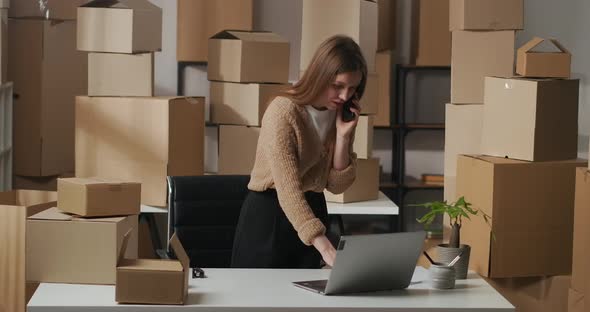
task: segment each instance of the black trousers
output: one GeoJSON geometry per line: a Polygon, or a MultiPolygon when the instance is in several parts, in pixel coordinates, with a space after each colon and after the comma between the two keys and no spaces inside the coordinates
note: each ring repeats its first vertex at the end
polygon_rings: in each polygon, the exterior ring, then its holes
{"type": "MultiPolygon", "coordinates": [[[[238,268],[320,268],[321,254],[312,246],[307,246],[301,241],[292,225],[287,218],[279,203],[276,190],[270,189],[263,192],[250,191],[245,200],[242,207],[234,239],[231,267],[238,268]]],[[[316,216],[321,220],[324,225],[328,226],[328,216],[326,202],[323,193],[305,192],[306,200],[316,216]]]]}

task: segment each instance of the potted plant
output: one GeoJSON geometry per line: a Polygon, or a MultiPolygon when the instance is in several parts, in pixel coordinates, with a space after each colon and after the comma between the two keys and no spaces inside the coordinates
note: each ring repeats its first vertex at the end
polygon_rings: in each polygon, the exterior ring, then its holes
{"type": "Polygon", "coordinates": [[[425,225],[426,227],[430,226],[437,216],[446,214],[450,218],[451,233],[449,243],[445,244],[439,244],[437,247],[438,257],[438,261],[444,263],[450,263],[457,255],[461,254],[461,257],[455,265],[456,279],[466,279],[469,262],[470,245],[461,244],[460,237],[460,232],[462,224],[464,218],[468,219],[472,216],[481,215],[487,224],[490,225],[491,217],[480,210],[472,208],[470,203],[467,202],[464,197],[460,197],[456,202],[450,203],[446,201],[438,201],[425,203],[417,205],[429,209],[427,213],[416,221],[425,225]]]}

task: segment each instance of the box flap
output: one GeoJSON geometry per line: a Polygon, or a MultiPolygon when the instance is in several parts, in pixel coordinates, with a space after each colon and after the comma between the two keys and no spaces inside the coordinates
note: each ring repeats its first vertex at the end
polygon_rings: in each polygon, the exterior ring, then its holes
{"type": "Polygon", "coordinates": [[[131,184],[139,184],[136,182],[125,182],[119,179],[106,179],[95,177],[89,177],[87,178],[59,178],[58,180],[69,183],[86,186],[98,185],[105,186],[103,185],[112,186],[117,186],[131,184]]]}
{"type": "MultiPolygon", "coordinates": [[[[537,46],[546,40],[543,38],[537,37],[535,37],[526,43],[518,49],[518,53],[524,53],[529,52],[537,46]]],[[[570,52],[560,43],[555,39],[549,39],[550,42],[563,53],[570,54],[570,52]]]]}
{"type": "Polygon", "coordinates": [[[40,212],[29,217],[29,219],[38,220],[68,221],[98,222],[109,223],[116,223],[122,221],[127,217],[109,217],[87,218],[79,217],[65,213],[59,210],[58,207],[53,207],[46,210],[40,212]]]}
{"type": "Polygon", "coordinates": [[[174,233],[170,239],[169,244],[171,245],[172,249],[181,263],[186,272],[187,269],[188,270],[190,264],[189,259],[181,243],[177,237],[176,233],[174,233]]]}
{"type": "Polygon", "coordinates": [[[155,271],[178,272],[182,272],[183,270],[182,264],[179,260],[157,259],[122,259],[118,265],[118,269],[122,269],[132,271],[155,271]]]}
{"type": "Polygon", "coordinates": [[[124,258],[124,257],[128,244],[131,234],[131,233],[133,229],[129,229],[124,236],[122,241],[117,260],[117,267],[121,263],[124,258]]]}
{"type": "Polygon", "coordinates": [[[57,207],[53,207],[46,210],[40,212],[34,215],[29,217],[29,219],[40,220],[51,220],[64,221],[68,221],[73,219],[73,216],[64,213],[60,211],[59,211],[57,207]]]}
{"type": "Polygon", "coordinates": [[[160,8],[145,0],[95,0],[87,3],[79,7],[98,8],[105,8],[122,9],[145,10],[159,10],[160,8]]]}
{"type": "Polygon", "coordinates": [[[288,40],[285,39],[277,34],[272,32],[262,31],[253,31],[231,30],[224,30],[212,36],[210,39],[215,39],[238,40],[246,41],[267,42],[281,42],[288,43],[288,40]]]}

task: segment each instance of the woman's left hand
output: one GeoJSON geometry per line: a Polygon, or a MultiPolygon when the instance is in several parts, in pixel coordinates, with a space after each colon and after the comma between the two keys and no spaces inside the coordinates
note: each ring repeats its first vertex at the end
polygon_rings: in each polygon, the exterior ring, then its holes
{"type": "Polygon", "coordinates": [[[353,101],[354,105],[351,109],[355,116],[353,120],[346,122],[342,120],[342,114],[343,106],[338,107],[336,122],[337,136],[344,138],[350,138],[354,131],[358,122],[360,114],[360,107],[358,99],[354,98],[353,101]]]}

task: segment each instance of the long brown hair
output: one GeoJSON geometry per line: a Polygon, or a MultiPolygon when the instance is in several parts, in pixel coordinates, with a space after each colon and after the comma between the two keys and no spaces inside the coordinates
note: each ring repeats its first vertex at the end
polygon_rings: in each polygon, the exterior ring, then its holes
{"type": "Polygon", "coordinates": [[[284,94],[297,104],[302,105],[310,104],[320,96],[324,91],[333,81],[338,74],[348,72],[354,72],[358,71],[363,75],[360,83],[356,90],[359,99],[362,98],[365,89],[367,78],[367,67],[366,62],[358,45],[352,38],[342,35],[337,35],[329,38],[322,43],[316,51],[309,65],[301,78],[289,91],[284,94]]]}

